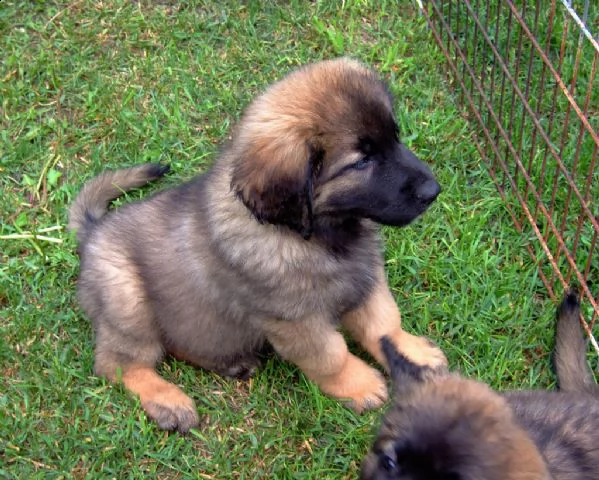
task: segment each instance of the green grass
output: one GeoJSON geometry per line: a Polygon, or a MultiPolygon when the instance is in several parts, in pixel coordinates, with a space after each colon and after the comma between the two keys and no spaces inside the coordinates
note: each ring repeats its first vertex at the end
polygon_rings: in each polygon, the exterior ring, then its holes
{"type": "Polygon", "coordinates": [[[45,478],[240,478],[355,478],[380,416],[380,411],[358,416],[321,394],[294,367],[273,357],[250,383],[230,381],[173,361],[164,362],[160,373],[183,387],[197,402],[203,426],[186,437],[160,431],[146,418],[138,403],[121,388],[92,376],[92,331],[77,304],[75,290],[78,265],[75,241],[65,230],[67,208],[83,182],[104,169],[148,161],[170,162],[174,172],[161,186],[186,180],[209,165],[245,105],[256,93],[298,64],[349,53],[379,68],[396,97],[398,117],[405,142],[432,165],[445,191],[423,219],[403,230],[385,229],[388,277],[402,312],[406,329],[432,337],[446,351],[452,366],[498,387],[547,387],[553,383],[547,360],[552,341],[553,310],[524,247],[526,240],[518,235],[470,139],[472,131],[455,106],[439,68],[441,57],[411,2],[321,2],[259,3],[87,1],[73,2],[26,2],[3,0],[0,7],[0,295],[0,478],[45,478]]]}

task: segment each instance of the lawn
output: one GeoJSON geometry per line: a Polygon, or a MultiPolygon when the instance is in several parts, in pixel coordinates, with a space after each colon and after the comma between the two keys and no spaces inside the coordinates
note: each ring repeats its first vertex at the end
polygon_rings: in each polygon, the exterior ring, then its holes
{"type": "Polygon", "coordinates": [[[407,330],[432,337],[445,351],[452,367],[499,388],[552,386],[548,357],[552,343],[554,306],[547,298],[520,237],[470,139],[473,132],[457,108],[440,67],[442,58],[412,2],[247,2],[103,1],[37,2],[1,0],[0,13],[0,478],[69,478],[256,479],[355,478],[380,417],[380,410],[359,416],[321,394],[296,368],[273,356],[251,382],[231,381],[168,359],[159,367],[163,376],[179,385],[196,400],[204,424],[186,436],[163,432],[147,420],[137,401],[123,390],[92,375],[93,331],[78,306],[75,293],[78,268],[75,239],[65,231],[68,207],[83,182],[105,169],[149,161],[170,163],[174,172],[156,186],[133,194],[130,198],[188,179],[208,166],[241,112],[254,95],[297,65],[348,53],[378,68],[393,92],[404,142],[430,164],[445,191],[421,220],[403,230],[385,229],[387,273],[407,330]]]}

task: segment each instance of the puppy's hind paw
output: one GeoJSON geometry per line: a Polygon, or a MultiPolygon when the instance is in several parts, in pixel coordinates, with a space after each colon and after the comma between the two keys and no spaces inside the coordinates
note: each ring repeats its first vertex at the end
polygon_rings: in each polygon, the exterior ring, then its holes
{"type": "Polygon", "coordinates": [[[191,403],[187,404],[175,404],[171,403],[167,404],[159,403],[152,401],[142,405],[148,415],[155,420],[158,425],[161,429],[173,431],[176,430],[182,433],[186,433],[191,429],[199,426],[199,418],[194,403],[189,399],[191,403]]]}
{"type": "Polygon", "coordinates": [[[167,430],[178,430],[182,434],[199,425],[199,417],[194,402],[177,386],[163,379],[150,367],[134,367],[126,370],[123,374],[122,380],[126,387],[140,397],[141,404],[148,416],[155,420],[160,428],[167,430]]]}

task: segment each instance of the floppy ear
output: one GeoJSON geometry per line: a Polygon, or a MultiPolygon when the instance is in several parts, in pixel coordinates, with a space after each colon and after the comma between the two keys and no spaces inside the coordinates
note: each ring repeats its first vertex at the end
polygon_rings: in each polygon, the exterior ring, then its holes
{"type": "Polygon", "coordinates": [[[380,341],[382,350],[387,362],[393,383],[393,388],[394,392],[400,394],[403,392],[407,392],[418,384],[425,383],[448,374],[448,370],[445,366],[434,369],[427,366],[421,366],[411,361],[401,353],[397,349],[389,337],[383,336],[380,341]]]}
{"type": "Polygon", "coordinates": [[[408,382],[422,382],[424,379],[424,370],[430,370],[430,368],[420,366],[412,362],[397,350],[395,346],[388,336],[383,336],[380,341],[382,350],[385,356],[389,369],[391,377],[395,385],[402,384],[408,382]]]}
{"type": "Polygon", "coordinates": [[[258,221],[279,225],[284,225],[298,232],[306,239],[310,238],[313,226],[312,203],[314,177],[319,169],[324,153],[307,142],[294,142],[289,139],[271,139],[270,143],[254,142],[243,152],[243,158],[239,158],[233,168],[231,187],[258,221]]]}

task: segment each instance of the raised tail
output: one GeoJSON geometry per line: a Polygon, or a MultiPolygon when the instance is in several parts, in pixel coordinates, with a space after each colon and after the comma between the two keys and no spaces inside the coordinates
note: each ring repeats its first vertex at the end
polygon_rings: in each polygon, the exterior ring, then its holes
{"type": "Polygon", "coordinates": [[[120,196],[125,192],[134,188],[140,187],[166,174],[170,169],[169,165],[153,164],[143,164],[134,167],[111,171],[107,171],[94,178],[85,184],[69,210],[69,230],[77,230],[77,237],[80,243],[85,239],[94,225],[107,211],[109,202],[120,196]]]}
{"type": "Polygon", "coordinates": [[[557,326],[554,356],[554,362],[560,390],[572,392],[585,392],[599,395],[599,387],[595,382],[591,371],[586,361],[586,341],[580,323],[580,306],[576,294],[570,290],[566,295],[557,311],[557,326]]]}

